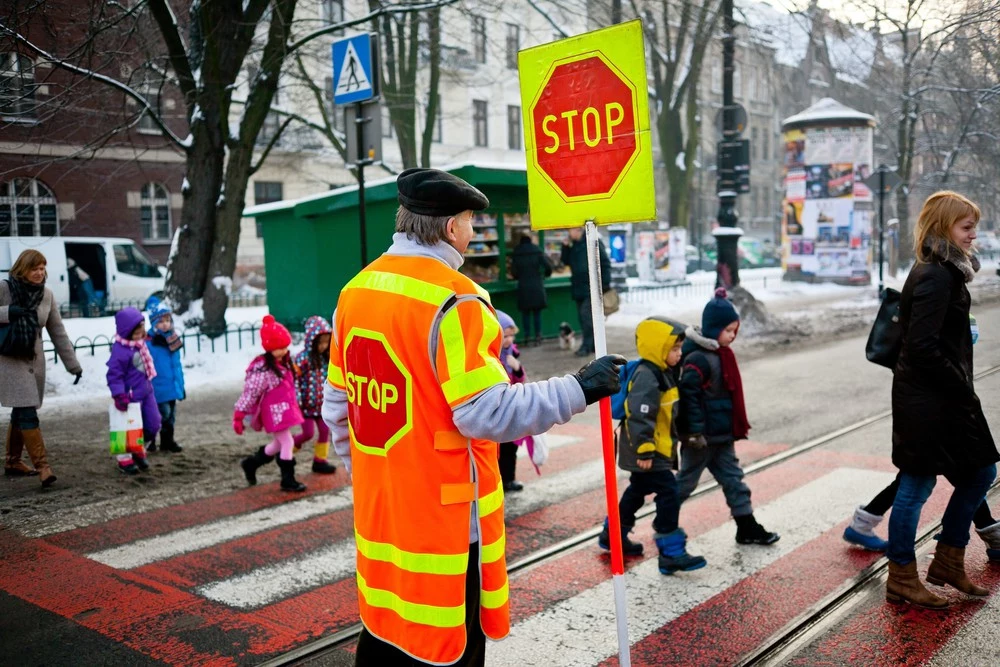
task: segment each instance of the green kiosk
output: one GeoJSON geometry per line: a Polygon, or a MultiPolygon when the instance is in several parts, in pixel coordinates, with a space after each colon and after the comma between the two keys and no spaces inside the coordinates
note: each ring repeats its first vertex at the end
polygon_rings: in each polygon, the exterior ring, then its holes
{"type": "MultiPolygon", "coordinates": [[[[262,231],[269,310],[277,320],[295,330],[302,330],[305,319],[315,314],[330,318],[343,286],[363,268],[358,220],[358,187],[348,186],[296,200],[276,202],[247,208],[243,215],[256,219],[262,231]]],[[[446,169],[480,189],[490,199],[491,208],[478,214],[474,221],[476,233],[466,253],[462,271],[489,292],[494,306],[521,320],[516,305],[516,282],[510,274],[508,257],[524,233],[530,233],[526,174],[524,169],[462,165],[446,169]]],[[[560,250],[567,231],[539,231],[537,241],[555,265],[553,276],[545,281],[549,307],[542,314],[543,333],[547,338],[557,335],[560,322],[565,321],[578,328],[576,306],[570,296],[569,269],[560,262],[560,250]]],[[[367,259],[371,262],[390,245],[398,206],[395,177],[365,183],[367,259]]]]}

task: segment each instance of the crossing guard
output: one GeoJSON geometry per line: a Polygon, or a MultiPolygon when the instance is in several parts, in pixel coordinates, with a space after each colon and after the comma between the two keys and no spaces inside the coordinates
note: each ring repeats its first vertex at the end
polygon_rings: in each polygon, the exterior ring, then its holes
{"type": "Polygon", "coordinates": [[[473,186],[446,172],[411,168],[398,177],[400,207],[393,246],[350,281],[341,292],[336,311],[324,411],[333,433],[335,447],[353,476],[359,608],[365,630],[358,645],[357,664],[384,664],[407,656],[431,664],[483,665],[485,655],[483,635],[496,640],[508,635],[510,624],[502,491],[496,443],[567,421],[590,403],[617,391],[620,356],[595,360],[577,374],[512,390],[498,356],[503,335],[487,292],[457,270],[471,235],[471,212],[487,208],[489,200],[473,186]]]}

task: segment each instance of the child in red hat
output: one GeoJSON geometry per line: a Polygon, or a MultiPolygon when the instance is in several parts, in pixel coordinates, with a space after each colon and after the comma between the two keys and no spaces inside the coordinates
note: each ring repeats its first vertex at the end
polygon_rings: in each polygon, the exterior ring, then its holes
{"type": "Polygon", "coordinates": [[[255,430],[263,430],[273,436],[272,441],[251,456],[242,460],[241,466],[250,485],[256,484],[256,470],[273,460],[276,454],[281,472],[281,489],[291,491],[304,491],[307,487],[295,479],[294,468],[292,428],[303,423],[304,419],[297,402],[294,373],[288,350],[291,340],[290,332],[270,315],[265,315],[260,333],[265,353],[255,358],[247,368],[244,391],[235,405],[233,428],[238,436],[244,433],[244,418],[251,415],[251,427],[255,430]]]}

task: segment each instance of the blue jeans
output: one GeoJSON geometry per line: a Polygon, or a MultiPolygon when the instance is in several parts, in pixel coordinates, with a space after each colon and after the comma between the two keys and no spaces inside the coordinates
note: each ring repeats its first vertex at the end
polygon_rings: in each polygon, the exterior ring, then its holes
{"type": "Polygon", "coordinates": [[[172,400],[156,404],[163,424],[173,427],[175,423],[176,407],[176,400],[172,400]]]}
{"type": "Polygon", "coordinates": [[[581,300],[577,300],[578,314],[580,322],[582,338],[581,350],[592,353],[595,352],[595,348],[594,329],[592,317],[592,312],[590,298],[581,300]]]}
{"type": "MultiPolygon", "coordinates": [[[[889,560],[901,565],[908,564],[916,559],[915,550],[916,533],[922,508],[934,488],[937,477],[932,475],[917,475],[901,472],[899,476],[899,486],[892,508],[889,521],[889,545],[886,553],[889,560]]],[[[991,464],[975,471],[971,476],[960,479],[945,476],[955,487],[942,519],[942,530],[938,540],[943,543],[958,548],[964,548],[968,545],[973,515],[982,502],[997,473],[996,464],[991,464]]]]}
{"type": "Polygon", "coordinates": [[[723,489],[724,495],[733,517],[749,516],[753,513],[751,501],[751,491],[743,480],[744,474],[736,455],[733,441],[721,444],[711,444],[699,450],[684,446],[681,451],[681,469],[677,478],[679,503],[683,503],[697,486],[703,471],[707,467],[712,475],[723,489]]]}

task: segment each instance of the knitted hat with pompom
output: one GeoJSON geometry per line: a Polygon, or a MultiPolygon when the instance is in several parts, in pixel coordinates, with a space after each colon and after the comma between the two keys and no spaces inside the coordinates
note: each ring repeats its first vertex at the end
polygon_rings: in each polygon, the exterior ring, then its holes
{"type": "Polygon", "coordinates": [[[715,292],[714,298],[705,306],[702,317],[702,335],[711,339],[717,339],[723,330],[733,322],[740,320],[740,315],[732,302],[728,300],[725,288],[720,287],[715,292]]]}
{"type": "Polygon", "coordinates": [[[287,328],[275,321],[273,315],[264,315],[263,322],[260,333],[262,344],[265,351],[269,352],[288,347],[291,343],[291,336],[287,328]]]}

